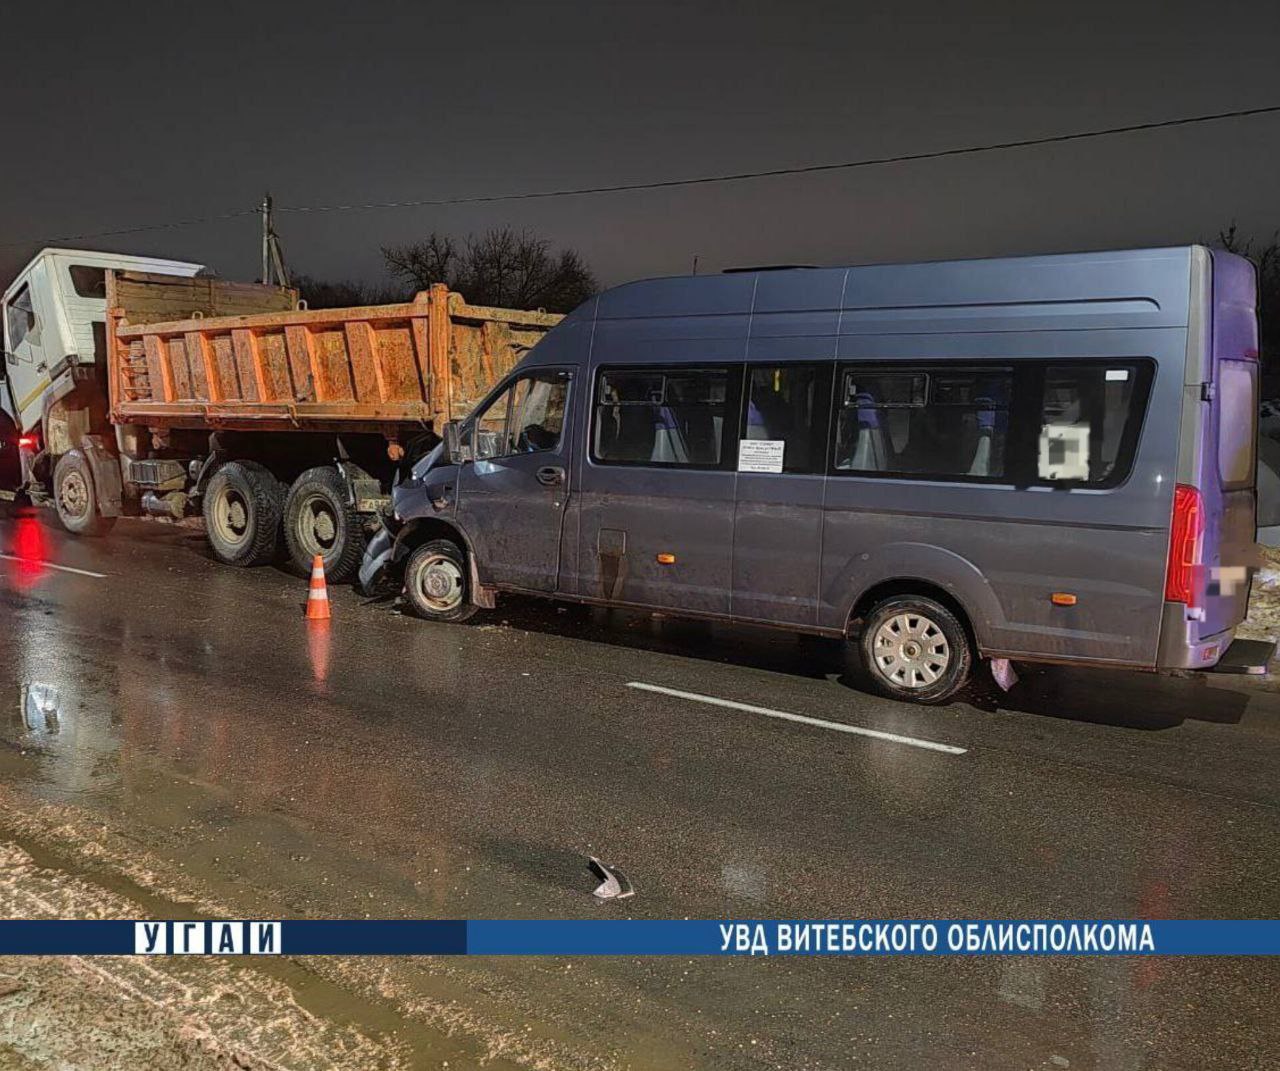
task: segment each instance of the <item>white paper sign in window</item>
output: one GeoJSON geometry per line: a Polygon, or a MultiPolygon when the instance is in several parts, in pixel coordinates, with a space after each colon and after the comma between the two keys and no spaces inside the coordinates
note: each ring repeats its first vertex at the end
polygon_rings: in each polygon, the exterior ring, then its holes
{"type": "Polygon", "coordinates": [[[1047,424],[1043,426],[1039,442],[1038,474],[1041,479],[1052,480],[1087,480],[1089,476],[1089,447],[1090,425],[1085,424],[1047,424]]]}
{"type": "Polygon", "coordinates": [[[785,440],[763,440],[741,439],[739,445],[738,471],[743,472],[770,473],[782,473],[783,467],[785,440]]]}

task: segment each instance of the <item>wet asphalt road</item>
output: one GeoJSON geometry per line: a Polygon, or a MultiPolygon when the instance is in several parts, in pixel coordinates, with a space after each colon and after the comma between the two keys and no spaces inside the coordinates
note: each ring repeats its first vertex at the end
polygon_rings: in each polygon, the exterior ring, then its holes
{"type": "MultiPolygon", "coordinates": [[[[0,582],[0,683],[13,704],[0,718],[0,780],[27,796],[100,814],[249,916],[406,917],[1280,917],[1280,694],[1230,678],[1176,679],[1037,669],[1012,693],[930,710],[861,695],[841,680],[839,648],[782,635],[514,601],[477,626],[428,625],[338,589],[330,628],[310,629],[300,616],[307,582],[280,570],[235,571],[208,560],[199,532],[140,522],[123,522],[106,541],[72,541],[47,518],[0,506],[0,553],[0,582]],[[926,750],[627,687],[634,681],[952,745],[964,754],[926,750]],[[638,889],[626,904],[595,905],[588,853],[620,865],[638,889]],[[19,697],[33,683],[58,691],[58,724],[24,721],[19,697]]],[[[488,1022],[549,1037],[573,1051],[629,1066],[1091,1068],[1272,1067],[1280,1053],[1280,968],[1264,959],[897,959],[849,960],[479,960],[406,963],[417,991],[479,1010],[488,1022]]]]}

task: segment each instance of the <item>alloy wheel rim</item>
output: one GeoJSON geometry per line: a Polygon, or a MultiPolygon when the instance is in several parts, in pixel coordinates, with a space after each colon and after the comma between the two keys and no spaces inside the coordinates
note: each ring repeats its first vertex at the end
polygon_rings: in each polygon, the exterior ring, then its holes
{"type": "Polygon", "coordinates": [[[878,627],[873,638],[872,648],[874,665],[884,679],[895,686],[912,690],[920,690],[936,684],[945,674],[951,663],[951,651],[945,635],[936,622],[924,615],[916,613],[899,613],[889,618],[878,627]]]}

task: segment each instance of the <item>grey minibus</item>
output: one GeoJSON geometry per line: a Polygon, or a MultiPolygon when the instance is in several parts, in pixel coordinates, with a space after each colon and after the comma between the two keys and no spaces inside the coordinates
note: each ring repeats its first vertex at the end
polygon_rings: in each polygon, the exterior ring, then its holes
{"type": "Polygon", "coordinates": [[[363,583],[390,567],[402,572],[407,601],[424,618],[463,620],[503,591],[741,622],[844,638],[875,689],[897,698],[940,703],[964,685],[977,658],[1140,668],[1264,670],[1275,645],[1232,640],[1247,608],[1254,548],[1258,342],[1255,269],[1240,256],[1194,247],[901,265],[763,270],[635,282],[598,294],[567,317],[395,488],[392,514],[364,557],[363,583]]]}

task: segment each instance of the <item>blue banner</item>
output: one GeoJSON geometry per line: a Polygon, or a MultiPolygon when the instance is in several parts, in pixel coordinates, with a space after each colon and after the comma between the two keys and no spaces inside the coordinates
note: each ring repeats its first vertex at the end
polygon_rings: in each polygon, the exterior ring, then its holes
{"type": "Polygon", "coordinates": [[[1280,955],[1280,920],[382,920],[155,920],[141,921],[14,920],[0,920],[0,955],[525,955],[529,956],[772,955],[1280,955]]]}

